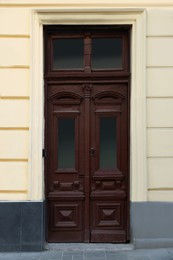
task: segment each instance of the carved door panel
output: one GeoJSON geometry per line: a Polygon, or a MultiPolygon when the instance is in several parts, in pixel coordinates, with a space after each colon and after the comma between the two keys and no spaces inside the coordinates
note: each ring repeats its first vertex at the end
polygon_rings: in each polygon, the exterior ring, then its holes
{"type": "Polygon", "coordinates": [[[47,144],[48,148],[47,159],[49,172],[48,185],[48,208],[49,229],[48,234],[50,242],[126,242],[127,238],[127,216],[128,202],[127,198],[128,184],[128,122],[127,118],[128,112],[128,93],[126,84],[89,84],[49,85],[48,100],[47,144]]]}
{"type": "Polygon", "coordinates": [[[128,98],[127,85],[118,83],[119,84],[93,84],[92,99],[91,122],[91,145],[95,152],[91,157],[91,192],[90,196],[91,200],[90,206],[91,210],[90,220],[91,218],[91,242],[127,242],[127,231],[128,187],[128,105],[128,98]]]}
{"type": "Polygon", "coordinates": [[[83,234],[84,198],[85,200],[84,191],[84,166],[83,159],[84,149],[83,134],[84,130],[83,117],[84,112],[83,103],[83,94],[81,85],[54,85],[50,84],[48,87],[49,91],[48,93],[47,128],[47,150],[47,158],[48,176],[47,180],[48,192],[48,213],[49,227],[48,236],[50,242],[70,242],[75,241],[79,242],[83,241],[83,234]]]}

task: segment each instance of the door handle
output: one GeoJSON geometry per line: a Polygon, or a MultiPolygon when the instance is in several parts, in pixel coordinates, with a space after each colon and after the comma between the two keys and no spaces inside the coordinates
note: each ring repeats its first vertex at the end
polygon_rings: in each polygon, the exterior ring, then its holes
{"type": "Polygon", "coordinates": [[[92,156],[92,158],[95,154],[95,150],[96,149],[92,148],[90,150],[90,156],[92,156]]]}

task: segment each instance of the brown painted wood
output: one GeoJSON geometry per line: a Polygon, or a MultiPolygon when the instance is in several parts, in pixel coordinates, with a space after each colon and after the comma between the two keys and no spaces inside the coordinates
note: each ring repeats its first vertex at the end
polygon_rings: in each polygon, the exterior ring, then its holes
{"type": "Polygon", "coordinates": [[[128,132],[127,113],[128,97],[127,84],[113,83],[115,84],[93,84],[92,100],[93,98],[91,115],[92,117],[92,139],[91,141],[92,145],[96,150],[95,156],[92,160],[91,167],[91,195],[90,193],[91,201],[91,242],[126,242],[126,235],[125,228],[126,214],[125,210],[127,207],[127,181],[126,176],[128,171],[127,166],[128,151],[127,147],[128,141],[128,132]],[[99,164],[99,120],[102,118],[116,117],[117,121],[117,168],[113,170],[100,169],[99,164]]]}
{"type": "Polygon", "coordinates": [[[129,40],[130,26],[44,26],[44,35],[45,67],[44,77],[45,81],[45,147],[47,155],[45,159],[45,189],[47,204],[47,240],[50,242],[113,242],[117,243],[129,241],[129,124],[130,90],[129,83],[130,79],[129,54],[129,40]],[[120,36],[123,40],[123,68],[112,70],[92,70],[91,63],[92,40],[93,34],[95,37],[120,36]],[[83,37],[84,41],[84,70],[65,70],[57,71],[52,69],[52,40],[56,38],[76,38],[83,37]],[[109,170],[104,169],[100,169],[100,118],[110,117],[116,118],[117,122],[116,130],[117,132],[117,167],[109,170]],[[70,118],[75,120],[75,168],[59,168],[58,163],[58,125],[61,118],[70,118]]]}

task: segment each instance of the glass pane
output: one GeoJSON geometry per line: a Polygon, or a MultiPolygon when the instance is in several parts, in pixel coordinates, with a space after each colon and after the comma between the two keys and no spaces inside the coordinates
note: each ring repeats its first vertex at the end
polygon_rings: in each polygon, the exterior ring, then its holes
{"type": "Polygon", "coordinates": [[[116,131],[116,118],[101,118],[100,121],[100,168],[103,169],[115,169],[117,164],[117,150],[116,131]]]}
{"type": "Polygon", "coordinates": [[[92,43],[92,68],[95,69],[112,69],[121,68],[122,66],[122,39],[120,38],[93,38],[92,43]]]}
{"type": "Polygon", "coordinates": [[[53,69],[57,70],[70,69],[79,69],[84,67],[84,43],[83,39],[57,39],[53,41],[53,69]]]}
{"type": "Polygon", "coordinates": [[[58,168],[75,168],[75,119],[67,118],[63,118],[58,120],[58,168]]]}

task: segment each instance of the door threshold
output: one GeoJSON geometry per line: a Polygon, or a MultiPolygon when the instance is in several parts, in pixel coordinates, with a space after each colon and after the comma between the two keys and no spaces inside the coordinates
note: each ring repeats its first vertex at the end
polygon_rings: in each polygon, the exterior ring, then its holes
{"type": "Polygon", "coordinates": [[[119,251],[132,250],[134,249],[134,245],[133,243],[123,244],[104,243],[46,243],[45,246],[45,250],[54,251],[93,251],[119,251]]]}

